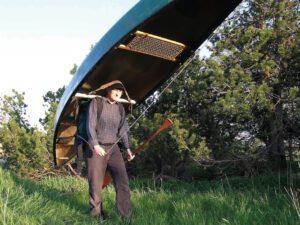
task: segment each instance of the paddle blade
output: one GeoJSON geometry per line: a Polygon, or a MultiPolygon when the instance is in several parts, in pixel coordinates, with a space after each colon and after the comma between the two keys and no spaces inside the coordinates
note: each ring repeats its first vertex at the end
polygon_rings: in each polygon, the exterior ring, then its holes
{"type": "Polygon", "coordinates": [[[173,121],[169,119],[165,119],[161,127],[164,129],[168,128],[169,127],[173,124],[173,121]]]}
{"type": "Polygon", "coordinates": [[[112,182],[112,178],[110,174],[108,173],[110,172],[106,172],[105,175],[103,182],[102,189],[104,188],[112,182]]]}

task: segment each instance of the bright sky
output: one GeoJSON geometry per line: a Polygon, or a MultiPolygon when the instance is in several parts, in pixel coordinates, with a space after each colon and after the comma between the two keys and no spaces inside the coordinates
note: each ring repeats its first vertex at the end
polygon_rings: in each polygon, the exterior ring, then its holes
{"type": "Polygon", "coordinates": [[[44,117],[43,96],[49,91],[55,91],[64,85],[67,85],[72,77],[69,73],[75,62],[79,66],[89,52],[91,45],[96,43],[111,27],[124,14],[139,1],[137,0],[23,0],[0,0],[0,91],[0,95],[7,94],[11,94],[11,90],[15,89],[19,92],[25,92],[25,101],[28,105],[27,113],[29,114],[29,120],[32,125],[38,125],[38,119],[44,117]]]}

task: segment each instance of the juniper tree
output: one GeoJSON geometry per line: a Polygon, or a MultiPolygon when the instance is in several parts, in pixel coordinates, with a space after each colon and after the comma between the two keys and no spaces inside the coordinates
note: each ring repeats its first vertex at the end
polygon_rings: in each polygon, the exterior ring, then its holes
{"type": "Polygon", "coordinates": [[[5,157],[7,161],[6,166],[16,172],[23,174],[31,173],[48,168],[48,157],[45,145],[45,137],[44,133],[35,127],[31,127],[27,120],[26,113],[27,105],[25,104],[24,97],[25,93],[19,93],[13,89],[13,96],[5,95],[0,98],[1,113],[4,119],[0,123],[0,143],[2,143],[5,157]]]}

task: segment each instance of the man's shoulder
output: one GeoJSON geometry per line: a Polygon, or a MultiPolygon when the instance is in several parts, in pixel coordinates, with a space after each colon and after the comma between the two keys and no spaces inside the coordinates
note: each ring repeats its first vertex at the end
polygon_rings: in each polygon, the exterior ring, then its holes
{"type": "Polygon", "coordinates": [[[95,97],[97,98],[93,98],[92,101],[92,102],[97,103],[103,103],[105,101],[103,97],[95,97]]]}

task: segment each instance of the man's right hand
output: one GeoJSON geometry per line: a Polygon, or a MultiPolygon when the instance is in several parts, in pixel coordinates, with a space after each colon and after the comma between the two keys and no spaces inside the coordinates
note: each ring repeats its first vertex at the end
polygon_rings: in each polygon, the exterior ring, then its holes
{"type": "Polygon", "coordinates": [[[95,145],[94,147],[94,151],[97,155],[104,156],[107,154],[103,148],[99,145],[95,145]]]}

